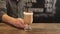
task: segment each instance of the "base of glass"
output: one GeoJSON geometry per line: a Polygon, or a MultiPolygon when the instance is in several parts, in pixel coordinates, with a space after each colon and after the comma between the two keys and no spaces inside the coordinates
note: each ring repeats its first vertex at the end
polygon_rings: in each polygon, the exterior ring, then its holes
{"type": "Polygon", "coordinates": [[[24,30],[27,31],[31,31],[32,29],[33,28],[29,25],[25,25],[25,26],[24,30]]]}

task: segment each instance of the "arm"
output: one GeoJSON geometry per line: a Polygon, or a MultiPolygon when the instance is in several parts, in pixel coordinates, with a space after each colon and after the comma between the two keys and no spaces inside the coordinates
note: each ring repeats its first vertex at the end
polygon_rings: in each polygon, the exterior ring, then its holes
{"type": "Polygon", "coordinates": [[[4,14],[2,17],[2,21],[10,23],[12,23],[16,21],[16,19],[7,15],[8,14],[4,14]]]}
{"type": "Polygon", "coordinates": [[[6,0],[1,1],[3,0],[1,0],[0,3],[0,20],[4,21],[5,22],[9,22],[11,20],[9,19],[13,20],[15,19],[7,15],[7,4],[8,4],[6,0]]]}
{"type": "Polygon", "coordinates": [[[2,21],[6,22],[10,24],[20,28],[24,28],[24,23],[22,19],[20,18],[16,19],[18,18],[15,18],[11,17],[4,13],[2,16],[2,21]]]}
{"type": "MultiPolygon", "coordinates": [[[[19,27],[19,28],[24,28],[24,23],[23,23],[23,20],[19,18],[19,19],[8,16],[8,14],[7,14],[7,10],[6,11],[5,10],[4,11],[2,10],[0,11],[0,18],[3,21],[8,23],[17,27],[19,27]]],[[[3,8],[6,7],[6,6],[3,7],[3,8]]],[[[5,4],[4,5],[5,5],[5,4]]],[[[8,6],[8,5],[7,6],[8,6]]]]}

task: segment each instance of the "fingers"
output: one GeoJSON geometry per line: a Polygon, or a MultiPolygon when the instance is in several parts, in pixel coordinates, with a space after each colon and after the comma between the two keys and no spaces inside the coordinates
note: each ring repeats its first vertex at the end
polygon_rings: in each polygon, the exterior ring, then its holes
{"type": "Polygon", "coordinates": [[[19,24],[19,27],[24,28],[25,26],[23,24],[19,24]]]}
{"type": "Polygon", "coordinates": [[[24,24],[21,23],[23,22],[17,21],[16,24],[16,26],[20,28],[24,28],[24,24]]]}
{"type": "Polygon", "coordinates": [[[18,21],[22,24],[24,25],[24,23],[23,19],[19,18],[18,17],[18,21]]]}
{"type": "Polygon", "coordinates": [[[24,23],[23,19],[19,18],[17,19],[19,24],[18,26],[22,28],[24,28],[24,23]]]}

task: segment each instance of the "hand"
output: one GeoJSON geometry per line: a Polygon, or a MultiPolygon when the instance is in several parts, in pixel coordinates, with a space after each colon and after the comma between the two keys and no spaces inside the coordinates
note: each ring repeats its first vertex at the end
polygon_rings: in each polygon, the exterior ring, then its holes
{"type": "Polygon", "coordinates": [[[18,26],[21,28],[24,28],[24,22],[22,18],[17,18],[16,21],[17,24],[18,22],[18,26]]]}
{"type": "Polygon", "coordinates": [[[4,21],[5,22],[13,25],[20,28],[24,28],[24,23],[23,19],[19,18],[15,18],[11,17],[6,14],[5,13],[2,17],[2,21],[4,21]]]}
{"type": "Polygon", "coordinates": [[[23,19],[19,18],[18,18],[14,20],[13,20],[11,24],[15,26],[20,28],[24,28],[24,23],[23,19]]]}

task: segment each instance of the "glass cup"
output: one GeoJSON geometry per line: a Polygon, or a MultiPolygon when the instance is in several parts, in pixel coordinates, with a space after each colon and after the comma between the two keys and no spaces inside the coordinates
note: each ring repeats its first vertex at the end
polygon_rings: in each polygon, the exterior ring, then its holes
{"type": "Polygon", "coordinates": [[[28,31],[32,30],[31,25],[33,21],[33,12],[24,12],[24,20],[25,26],[24,30],[27,31],[28,31]]]}

